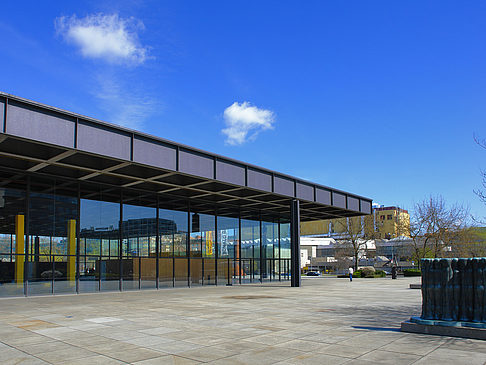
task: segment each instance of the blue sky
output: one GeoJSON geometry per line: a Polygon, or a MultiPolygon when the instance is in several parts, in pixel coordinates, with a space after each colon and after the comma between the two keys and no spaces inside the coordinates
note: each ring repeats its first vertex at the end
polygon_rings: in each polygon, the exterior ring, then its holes
{"type": "Polygon", "coordinates": [[[486,217],[486,208],[473,193],[481,184],[480,169],[486,169],[486,152],[474,143],[473,134],[486,139],[486,3],[479,1],[203,1],[99,1],[71,2],[5,1],[0,12],[0,31],[2,35],[0,90],[23,97],[143,131],[158,136],[372,198],[379,203],[407,208],[431,194],[442,194],[447,201],[468,204],[475,215],[486,217]]]}

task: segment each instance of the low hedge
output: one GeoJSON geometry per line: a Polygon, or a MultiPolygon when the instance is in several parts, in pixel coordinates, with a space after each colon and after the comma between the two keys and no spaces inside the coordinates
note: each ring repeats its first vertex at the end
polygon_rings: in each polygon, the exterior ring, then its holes
{"type": "Polygon", "coordinates": [[[386,277],[386,272],[382,270],[376,270],[375,273],[374,277],[386,277]]]}
{"type": "MultiPolygon", "coordinates": [[[[353,278],[361,278],[361,272],[358,270],[353,273],[353,278]]],[[[341,275],[336,276],[339,278],[349,278],[349,274],[343,274],[341,275]]]]}
{"type": "Polygon", "coordinates": [[[419,269],[404,269],[403,272],[404,276],[407,277],[417,276],[421,276],[421,270],[419,269]]]}
{"type": "MultiPolygon", "coordinates": [[[[382,270],[376,270],[372,275],[368,274],[366,275],[368,276],[363,276],[363,274],[362,270],[356,270],[353,274],[353,278],[375,278],[386,277],[386,272],[382,270]]],[[[349,278],[349,274],[345,274],[341,275],[336,276],[339,278],[349,278]]]]}

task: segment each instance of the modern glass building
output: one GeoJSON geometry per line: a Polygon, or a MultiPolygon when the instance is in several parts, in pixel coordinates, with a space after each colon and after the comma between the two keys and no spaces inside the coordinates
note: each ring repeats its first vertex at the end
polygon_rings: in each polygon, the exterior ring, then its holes
{"type": "Polygon", "coordinates": [[[147,289],[209,285],[232,285],[259,282],[282,281],[294,286],[300,286],[299,221],[354,216],[372,213],[370,199],[306,181],[165,140],[6,94],[0,92],[0,296],[9,296],[147,289]]]}

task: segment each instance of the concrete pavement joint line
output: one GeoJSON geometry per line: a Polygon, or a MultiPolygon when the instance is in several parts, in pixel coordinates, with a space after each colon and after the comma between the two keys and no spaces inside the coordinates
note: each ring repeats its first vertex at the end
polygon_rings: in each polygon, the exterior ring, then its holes
{"type": "MultiPolygon", "coordinates": [[[[95,354],[110,358],[117,361],[121,361],[121,360],[112,356],[108,355],[104,353],[98,352],[95,350],[91,350],[91,349],[87,351],[89,351],[95,354]]],[[[87,350],[86,349],[80,346],[60,340],[56,339],[56,341],[62,342],[64,344],[78,348],[83,350],[87,350]]],[[[43,336],[47,338],[54,339],[51,337],[42,335],[35,332],[33,333],[43,336]]],[[[168,354],[169,353],[158,351],[163,356],[168,354]]],[[[91,334],[91,332],[80,330],[77,331],[88,333],[86,334],[91,334]]],[[[112,338],[107,337],[100,335],[98,335],[98,336],[113,340],[112,338]]],[[[40,358],[39,359],[45,362],[49,362],[40,358]]],[[[37,357],[34,355],[30,355],[35,357],[37,357]]],[[[17,350],[22,351],[22,350],[17,349],[17,350]]],[[[34,332],[29,330],[27,331],[34,332]]],[[[141,347],[139,348],[144,348],[142,347],[141,347]]]]}
{"type": "Polygon", "coordinates": [[[26,354],[29,357],[33,357],[43,362],[45,362],[51,364],[53,364],[40,358],[33,354],[31,354],[21,349],[19,349],[14,346],[12,346],[3,342],[0,342],[3,344],[11,348],[26,354]]]}

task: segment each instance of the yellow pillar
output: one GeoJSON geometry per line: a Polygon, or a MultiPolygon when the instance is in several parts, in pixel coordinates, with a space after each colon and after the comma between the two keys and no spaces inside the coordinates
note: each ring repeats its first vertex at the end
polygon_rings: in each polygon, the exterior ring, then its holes
{"type": "Polygon", "coordinates": [[[68,252],[67,263],[67,273],[68,281],[72,283],[75,281],[76,265],[76,220],[71,219],[66,223],[68,224],[67,231],[68,252]]]}
{"type": "Polygon", "coordinates": [[[24,215],[15,215],[15,232],[16,240],[15,251],[16,255],[15,264],[15,282],[18,284],[23,284],[24,280],[25,245],[24,226],[25,225],[24,220],[24,215]]]}

